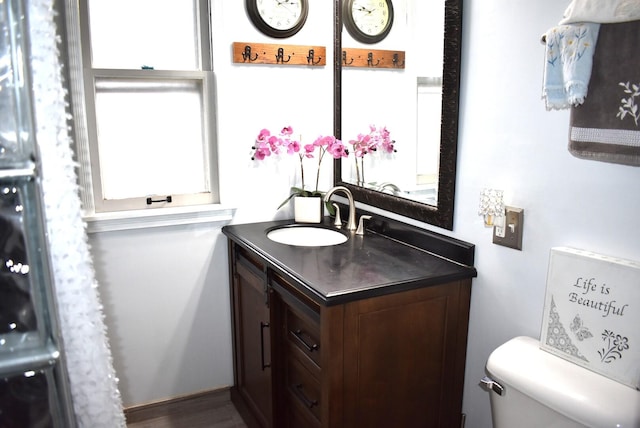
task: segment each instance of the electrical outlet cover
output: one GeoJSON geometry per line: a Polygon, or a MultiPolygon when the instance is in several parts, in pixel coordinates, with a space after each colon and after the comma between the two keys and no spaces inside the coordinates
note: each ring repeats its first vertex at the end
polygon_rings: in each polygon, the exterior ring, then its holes
{"type": "Polygon", "coordinates": [[[506,214],[504,224],[504,236],[499,236],[496,226],[493,230],[493,243],[522,251],[523,229],[524,210],[521,208],[516,208],[507,206],[505,209],[506,214]]]}

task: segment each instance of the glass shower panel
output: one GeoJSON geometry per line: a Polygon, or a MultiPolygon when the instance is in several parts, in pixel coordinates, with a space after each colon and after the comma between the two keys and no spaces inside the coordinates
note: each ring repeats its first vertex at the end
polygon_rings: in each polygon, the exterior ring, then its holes
{"type": "Polygon", "coordinates": [[[56,372],[51,368],[36,371],[30,370],[12,375],[0,377],[0,427],[7,428],[18,428],[29,427],[46,428],[65,427],[56,421],[64,420],[59,411],[62,407],[61,400],[56,391],[56,372]]]}
{"type": "Polygon", "coordinates": [[[45,274],[41,261],[36,257],[32,261],[28,254],[40,254],[44,243],[40,241],[41,228],[37,216],[30,214],[39,212],[38,206],[33,206],[37,196],[34,180],[28,176],[0,179],[0,355],[12,352],[23,352],[29,349],[44,346],[50,334],[50,327],[46,324],[45,310],[48,298],[42,291],[40,283],[45,274]]]}
{"type": "Polygon", "coordinates": [[[26,54],[23,21],[22,1],[0,1],[0,118],[0,168],[10,164],[12,167],[23,166],[30,161],[33,156],[33,136],[29,135],[31,128],[31,113],[29,101],[29,88],[28,75],[25,62],[28,58],[26,54]]]}
{"type": "Polygon", "coordinates": [[[57,317],[45,230],[45,219],[41,203],[41,191],[31,107],[32,103],[28,61],[28,34],[23,0],[0,0],[0,428],[71,428],[76,427],[57,317]]]}

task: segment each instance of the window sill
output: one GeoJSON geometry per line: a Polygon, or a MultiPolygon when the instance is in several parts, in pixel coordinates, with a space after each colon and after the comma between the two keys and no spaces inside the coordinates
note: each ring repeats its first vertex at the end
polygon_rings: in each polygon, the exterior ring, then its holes
{"type": "Polygon", "coordinates": [[[193,224],[210,223],[226,223],[232,220],[234,209],[224,207],[220,205],[204,205],[197,206],[174,208],[160,208],[136,211],[127,211],[91,214],[83,217],[87,225],[87,232],[92,233],[137,229],[193,224]]]}

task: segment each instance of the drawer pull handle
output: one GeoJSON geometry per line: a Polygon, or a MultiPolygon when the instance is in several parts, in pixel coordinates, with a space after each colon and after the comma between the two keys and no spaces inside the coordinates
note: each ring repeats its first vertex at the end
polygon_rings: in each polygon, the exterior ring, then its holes
{"type": "Polygon", "coordinates": [[[265,357],[264,336],[264,327],[269,328],[269,323],[260,322],[260,330],[261,352],[261,368],[263,372],[266,368],[270,367],[270,364],[266,364],[265,361],[265,357]]]}
{"type": "Polygon", "coordinates": [[[303,391],[303,384],[298,384],[296,385],[295,386],[295,390],[296,394],[301,401],[310,409],[318,405],[318,401],[316,400],[311,400],[307,398],[303,391]]]}
{"type": "Polygon", "coordinates": [[[309,345],[302,336],[302,330],[298,329],[294,331],[290,329],[290,333],[310,352],[314,352],[313,351],[318,349],[320,347],[316,344],[309,345]]]}

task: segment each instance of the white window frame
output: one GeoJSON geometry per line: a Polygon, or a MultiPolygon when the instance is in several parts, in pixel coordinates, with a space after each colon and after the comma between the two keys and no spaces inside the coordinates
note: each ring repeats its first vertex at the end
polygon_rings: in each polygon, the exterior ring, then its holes
{"type": "Polygon", "coordinates": [[[214,221],[229,221],[233,210],[220,206],[219,199],[217,153],[215,141],[215,100],[213,66],[211,47],[211,29],[210,6],[208,0],[198,0],[198,22],[200,62],[200,71],[146,70],[92,69],[89,34],[89,18],[87,0],[65,0],[66,33],[70,76],[70,89],[73,105],[73,127],[75,135],[76,152],[79,165],[78,174],[85,220],[87,220],[89,232],[151,227],[175,224],[198,223],[214,221]],[[187,195],[172,195],[172,203],[146,205],[146,197],[112,201],[104,200],[100,180],[95,110],[95,78],[115,78],[157,80],[183,80],[198,81],[202,87],[204,136],[207,143],[203,149],[208,161],[208,176],[210,193],[187,195]]]}

